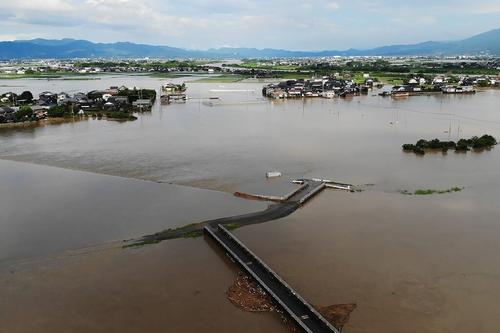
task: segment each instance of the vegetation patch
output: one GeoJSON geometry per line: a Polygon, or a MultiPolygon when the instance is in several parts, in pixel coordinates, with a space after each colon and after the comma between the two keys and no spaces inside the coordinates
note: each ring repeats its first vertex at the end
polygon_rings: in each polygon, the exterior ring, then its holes
{"type": "Polygon", "coordinates": [[[422,139],[418,140],[416,144],[403,144],[402,147],[403,151],[409,152],[413,152],[418,155],[425,155],[426,150],[434,151],[439,150],[446,153],[449,149],[453,149],[457,152],[466,152],[472,149],[479,151],[490,148],[497,144],[496,139],[492,136],[486,134],[480,137],[475,136],[469,139],[461,139],[457,142],[451,141],[441,141],[438,139],[434,139],[429,141],[422,139]]]}
{"type": "Polygon", "coordinates": [[[235,74],[224,74],[220,75],[217,75],[205,77],[204,77],[192,82],[199,83],[229,83],[238,82],[246,78],[247,78],[247,76],[235,74]]]}
{"type": "Polygon", "coordinates": [[[400,193],[407,195],[426,195],[439,194],[443,194],[457,192],[463,191],[464,187],[454,187],[447,189],[443,190],[427,189],[418,189],[413,192],[412,192],[405,190],[401,190],[400,193]]]}
{"type": "Polygon", "coordinates": [[[159,243],[161,240],[155,239],[146,239],[136,242],[132,243],[122,246],[122,248],[136,248],[141,247],[146,245],[155,244],[159,243]]]}
{"type": "Polygon", "coordinates": [[[235,224],[226,224],[224,225],[223,225],[226,229],[230,231],[233,230],[234,230],[240,227],[239,225],[235,224]]]}
{"type": "Polygon", "coordinates": [[[202,236],[203,235],[203,231],[201,230],[196,230],[185,233],[182,237],[185,238],[197,238],[202,236]]]}
{"type": "Polygon", "coordinates": [[[105,114],[108,119],[123,120],[135,120],[138,118],[133,115],[129,113],[121,111],[115,111],[111,112],[106,112],[105,114]]]}

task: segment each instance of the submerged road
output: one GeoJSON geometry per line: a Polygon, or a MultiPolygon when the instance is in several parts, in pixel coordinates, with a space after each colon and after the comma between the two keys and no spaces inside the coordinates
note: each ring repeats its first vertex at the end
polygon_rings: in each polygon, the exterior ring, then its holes
{"type": "Polygon", "coordinates": [[[282,202],[272,204],[266,209],[262,211],[240,215],[209,220],[203,222],[191,224],[186,226],[175,229],[169,229],[150,235],[145,236],[135,244],[153,243],[161,241],[171,239],[201,235],[202,231],[205,226],[212,226],[222,225],[236,227],[266,222],[288,216],[314,196],[326,187],[325,183],[319,181],[305,180],[301,189],[282,202]]]}
{"type": "MultiPolygon", "coordinates": [[[[301,186],[284,197],[279,198],[273,197],[272,199],[279,202],[271,205],[263,211],[229,217],[215,219],[189,225],[181,228],[168,230],[144,237],[138,244],[142,243],[157,242],[168,239],[182,237],[197,236],[204,232],[210,237],[263,288],[304,333],[339,333],[339,331],[334,327],[268,266],[224,227],[235,227],[266,222],[284,217],[290,214],[327,187],[326,181],[317,180],[303,180],[301,186]]],[[[266,196],[255,196],[261,198],[266,196]]]]}

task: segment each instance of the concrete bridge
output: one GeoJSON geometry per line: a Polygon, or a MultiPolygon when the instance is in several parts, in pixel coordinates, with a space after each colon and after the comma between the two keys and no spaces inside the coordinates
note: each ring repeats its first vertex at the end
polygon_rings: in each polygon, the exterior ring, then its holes
{"type": "Polygon", "coordinates": [[[269,197],[258,195],[243,194],[239,196],[279,202],[270,206],[267,210],[257,213],[219,219],[208,222],[204,228],[204,233],[212,239],[250,276],[263,288],[303,332],[312,333],[340,333],[337,329],[332,325],[293,289],[275,272],[223,226],[224,224],[241,225],[258,223],[285,216],[289,214],[308,201],[327,187],[348,190],[352,187],[348,184],[342,184],[319,179],[309,180],[304,179],[295,181],[302,186],[283,197],[269,197]]]}
{"type": "Polygon", "coordinates": [[[151,243],[155,243],[163,240],[184,237],[188,235],[198,235],[202,231],[212,239],[248,274],[255,280],[294,321],[303,332],[312,333],[328,332],[339,333],[337,329],[333,326],[280,277],[259,258],[224,227],[228,225],[235,227],[266,222],[284,217],[292,213],[326,188],[333,188],[343,190],[352,190],[351,185],[320,179],[299,179],[292,181],[300,186],[282,197],[236,193],[234,194],[242,197],[275,202],[265,210],[258,212],[210,220],[175,229],[171,229],[145,236],[130,246],[151,243]]]}
{"type": "Polygon", "coordinates": [[[296,324],[303,332],[312,333],[339,333],[339,331],[332,325],[293,289],[277,274],[249,249],[225,228],[220,225],[209,225],[204,228],[204,233],[211,238],[249,275],[261,286],[296,324]]]}

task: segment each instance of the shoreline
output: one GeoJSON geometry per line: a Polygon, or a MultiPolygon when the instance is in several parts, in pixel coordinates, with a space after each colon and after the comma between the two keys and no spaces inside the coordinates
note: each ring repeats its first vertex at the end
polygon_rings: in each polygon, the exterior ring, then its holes
{"type": "Polygon", "coordinates": [[[0,130],[10,130],[22,128],[32,128],[42,126],[54,125],[66,123],[75,122],[86,120],[84,117],[59,117],[49,118],[33,121],[16,122],[12,123],[6,123],[0,124],[0,130]]]}

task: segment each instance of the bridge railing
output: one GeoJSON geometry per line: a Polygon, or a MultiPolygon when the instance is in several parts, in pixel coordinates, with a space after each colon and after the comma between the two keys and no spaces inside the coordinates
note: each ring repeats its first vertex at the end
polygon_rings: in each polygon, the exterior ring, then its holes
{"type": "MultiPolygon", "coordinates": [[[[263,267],[270,276],[284,286],[287,290],[289,294],[304,306],[312,313],[316,320],[320,321],[324,326],[332,332],[339,333],[339,331],[332,325],[315,309],[304,299],[290,286],[275,272],[268,266],[248,248],[228,231],[228,230],[221,225],[218,225],[217,228],[223,233],[234,243],[239,247],[256,262],[263,267]]],[[[315,190],[319,191],[324,189],[324,184],[315,190]]],[[[302,324],[302,320],[301,320],[295,316],[295,320],[301,322],[302,324]]]]}
{"type": "Polygon", "coordinates": [[[222,241],[208,225],[204,229],[210,236],[220,244],[231,257],[234,260],[249,274],[256,280],[259,284],[281,307],[287,314],[291,316],[293,320],[297,323],[304,332],[309,333],[313,333],[302,321],[273,291],[247,264],[228,246],[222,241]]]}
{"type": "Polygon", "coordinates": [[[299,201],[299,204],[302,205],[307,201],[310,199],[319,192],[325,189],[326,185],[325,183],[321,183],[320,185],[315,188],[311,191],[299,201]]]}

